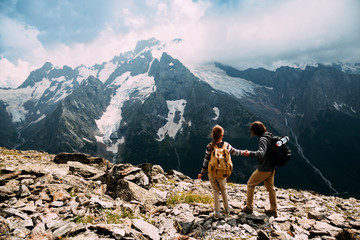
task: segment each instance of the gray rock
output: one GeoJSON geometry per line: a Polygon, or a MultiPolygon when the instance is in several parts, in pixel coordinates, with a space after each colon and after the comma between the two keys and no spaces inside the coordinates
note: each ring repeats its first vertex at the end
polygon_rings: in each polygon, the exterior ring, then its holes
{"type": "Polygon", "coordinates": [[[0,186],[0,199],[4,200],[12,198],[16,196],[16,194],[17,190],[6,186],[0,186]]]}
{"type": "Polygon", "coordinates": [[[172,237],[176,235],[177,231],[174,226],[174,222],[172,218],[170,218],[163,216],[159,216],[159,219],[156,225],[160,226],[159,227],[159,232],[163,237],[168,238],[172,237]]]}
{"type": "Polygon", "coordinates": [[[69,222],[70,223],[65,223],[59,228],[55,230],[52,234],[53,239],[59,239],[59,237],[63,237],[67,235],[69,233],[74,229],[75,229],[76,225],[75,223],[69,222]]]}
{"type": "Polygon", "coordinates": [[[112,230],[112,236],[116,239],[123,239],[123,236],[124,238],[126,233],[125,230],[120,228],[114,227],[112,230]]]}
{"type": "MultiPolygon", "coordinates": [[[[318,231],[324,233],[328,233],[332,236],[334,236],[341,231],[341,228],[335,227],[325,222],[317,221],[314,226],[313,225],[315,231],[318,231]]],[[[326,235],[328,234],[324,234],[322,235],[326,235]]]]}
{"type": "Polygon", "coordinates": [[[45,223],[40,222],[36,224],[36,225],[32,230],[32,234],[39,233],[44,233],[46,231],[45,224],[45,223]]]}
{"type": "Polygon", "coordinates": [[[208,181],[194,180],[173,169],[165,174],[160,166],[145,164],[134,166],[130,164],[120,164],[114,165],[83,155],[76,156],[69,154],[57,164],[44,152],[42,157],[30,158],[32,152],[27,151],[23,159],[17,151],[17,158],[3,157],[6,174],[0,175],[0,218],[0,232],[5,232],[10,239],[49,239],[62,236],[70,240],[91,239],[205,239],[273,239],[300,240],[315,239],[319,240],[348,239],[358,239],[360,235],[360,219],[359,215],[360,201],[354,198],[344,199],[337,197],[329,197],[304,191],[278,188],[278,218],[265,216],[263,209],[268,207],[268,194],[264,186],[258,186],[254,201],[254,214],[240,214],[246,195],[246,184],[230,184],[227,189],[232,212],[223,219],[213,219],[213,203],[202,203],[197,197],[182,199],[183,193],[190,193],[199,196],[213,195],[208,181]],[[178,204],[171,206],[166,204],[167,198],[179,196],[178,204]],[[18,186],[27,187],[31,194],[26,189],[18,186]]]}
{"type": "Polygon", "coordinates": [[[5,209],[4,209],[0,212],[1,216],[2,216],[6,218],[9,216],[14,216],[19,217],[24,220],[27,220],[31,218],[25,213],[16,209],[12,208],[7,208],[5,209]]]}
{"type": "Polygon", "coordinates": [[[22,179],[21,182],[22,185],[24,185],[28,186],[34,184],[34,179],[29,178],[31,179],[27,178],[26,179],[22,179]]]}
{"type": "Polygon", "coordinates": [[[331,221],[332,224],[338,227],[341,227],[342,228],[346,226],[345,221],[345,217],[341,214],[340,214],[335,213],[331,215],[326,218],[330,221],[331,221]]]}
{"type": "Polygon", "coordinates": [[[25,197],[31,195],[31,193],[27,186],[25,185],[20,185],[19,192],[20,197],[25,197]]]}
{"type": "Polygon", "coordinates": [[[98,204],[101,208],[105,209],[109,208],[113,208],[114,207],[114,203],[113,202],[103,201],[99,199],[99,196],[94,196],[90,199],[90,203],[91,202],[95,204],[98,204]]]}
{"type": "Polygon", "coordinates": [[[155,240],[160,240],[160,233],[158,228],[157,228],[153,225],[143,220],[139,219],[133,219],[132,222],[133,226],[140,231],[146,235],[150,237],[150,239],[155,240]]]}
{"type": "Polygon", "coordinates": [[[64,205],[64,202],[62,201],[55,201],[51,203],[50,206],[53,207],[60,207],[64,205]]]}
{"type": "Polygon", "coordinates": [[[30,233],[31,235],[31,231],[24,226],[19,226],[12,232],[12,236],[15,237],[16,237],[20,239],[25,239],[30,233]]]}
{"type": "Polygon", "coordinates": [[[309,212],[308,213],[308,217],[309,219],[313,219],[319,221],[323,219],[325,219],[325,217],[326,217],[324,213],[321,213],[317,211],[311,211],[309,212]]]}
{"type": "Polygon", "coordinates": [[[118,180],[116,185],[114,187],[116,188],[112,190],[111,196],[115,197],[120,197],[122,200],[127,201],[137,200],[138,201],[147,204],[154,204],[159,201],[156,197],[147,190],[146,189],[139,186],[132,182],[124,180],[118,180]]]}
{"type": "Polygon", "coordinates": [[[20,208],[18,208],[18,210],[24,212],[28,214],[31,214],[37,212],[36,207],[33,201],[28,202],[25,206],[24,206],[20,208]]]}
{"type": "Polygon", "coordinates": [[[256,235],[257,234],[255,229],[251,227],[251,226],[247,224],[243,224],[242,227],[249,233],[253,235],[256,235]]]}
{"type": "Polygon", "coordinates": [[[69,172],[74,175],[79,175],[85,178],[89,178],[94,176],[96,175],[100,175],[104,174],[104,172],[97,168],[84,164],[80,162],[74,161],[68,161],[67,163],[69,166],[69,172]]]}
{"type": "Polygon", "coordinates": [[[26,206],[26,205],[22,200],[18,200],[20,201],[17,201],[13,204],[10,204],[10,200],[9,203],[9,205],[13,205],[11,206],[14,208],[21,208],[26,206]]]}
{"type": "Polygon", "coordinates": [[[160,174],[162,175],[166,174],[165,173],[163,169],[160,165],[153,165],[152,168],[152,175],[153,177],[160,174]]]}
{"type": "Polygon", "coordinates": [[[270,239],[268,235],[265,231],[261,230],[260,229],[257,233],[258,238],[256,239],[261,240],[270,240],[270,239]]]}

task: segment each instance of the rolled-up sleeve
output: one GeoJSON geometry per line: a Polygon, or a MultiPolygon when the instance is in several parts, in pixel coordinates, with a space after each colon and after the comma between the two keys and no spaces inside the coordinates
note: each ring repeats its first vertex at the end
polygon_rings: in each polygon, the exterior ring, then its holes
{"type": "Polygon", "coordinates": [[[207,173],[207,170],[211,155],[211,148],[212,147],[208,146],[207,145],[204,158],[202,167],[201,172],[202,174],[207,173]]]}

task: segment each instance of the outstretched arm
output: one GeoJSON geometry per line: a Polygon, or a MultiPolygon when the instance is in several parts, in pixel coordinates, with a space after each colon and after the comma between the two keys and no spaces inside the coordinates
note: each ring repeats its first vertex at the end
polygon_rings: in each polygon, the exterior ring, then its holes
{"type": "Polygon", "coordinates": [[[248,156],[261,159],[262,158],[265,156],[267,149],[267,138],[265,137],[261,137],[259,141],[259,146],[257,151],[251,151],[245,150],[244,152],[244,156],[248,156]]]}
{"type": "Polygon", "coordinates": [[[239,156],[244,154],[242,153],[245,151],[237,149],[233,147],[229,144],[228,144],[227,148],[230,154],[235,156],[239,156]]]}

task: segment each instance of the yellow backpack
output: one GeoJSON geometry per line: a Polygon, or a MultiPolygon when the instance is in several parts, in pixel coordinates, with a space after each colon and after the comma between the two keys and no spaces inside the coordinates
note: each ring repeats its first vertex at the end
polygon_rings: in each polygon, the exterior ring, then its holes
{"type": "Polygon", "coordinates": [[[208,166],[208,174],[214,178],[228,178],[231,174],[233,169],[233,165],[231,160],[231,156],[228,150],[227,151],[227,147],[228,143],[224,142],[223,147],[219,148],[215,145],[213,150],[211,154],[210,160],[208,166]]]}

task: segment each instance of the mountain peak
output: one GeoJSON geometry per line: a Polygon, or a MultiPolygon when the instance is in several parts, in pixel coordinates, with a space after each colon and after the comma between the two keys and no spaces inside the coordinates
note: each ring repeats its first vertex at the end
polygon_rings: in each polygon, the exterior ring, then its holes
{"type": "Polygon", "coordinates": [[[32,87],[34,86],[36,82],[42,81],[42,80],[54,67],[50,62],[46,62],[42,67],[31,72],[29,76],[18,88],[25,88],[29,86],[32,87]]]}
{"type": "Polygon", "coordinates": [[[154,46],[158,45],[162,42],[158,40],[153,37],[154,38],[151,38],[147,40],[141,40],[137,42],[134,52],[135,52],[135,54],[139,53],[145,49],[146,48],[150,48],[154,46]]]}
{"type": "Polygon", "coordinates": [[[49,62],[47,62],[39,69],[43,69],[44,71],[48,71],[52,69],[53,68],[53,64],[49,62]]]}

